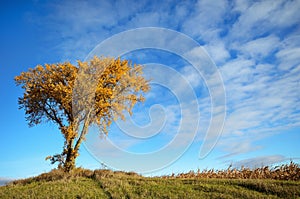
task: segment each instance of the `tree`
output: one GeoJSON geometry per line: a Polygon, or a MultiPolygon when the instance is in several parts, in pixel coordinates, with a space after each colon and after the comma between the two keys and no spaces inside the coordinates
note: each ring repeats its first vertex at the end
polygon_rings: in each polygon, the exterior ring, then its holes
{"type": "Polygon", "coordinates": [[[20,109],[24,109],[29,126],[33,126],[44,122],[51,121],[57,124],[65,140],[62,154],[46,157],[53,163],[59,162],[58,166],[68,172],[75,168],[75,160],[79,153],[79,148],[87,133],[90,125],[94,124],[98,125],[100,129],[100,133],[107,134],[112,121],[119,119],[117,118],[125,119],[124,112],[128,112],[132,115],[132,109],[137,102],[144,101],[143,94],[149,90],[149,82],[143,77],[141,65],[132,65],[129,61],[119,59],[95,57],[88,62],[82,62],[78,61],[77,67],[68,62],[63,63],[39,65],[34,68],[15,77],[16,84],[21,85],[24,90],[24,95],[18,99],[20,109]]]}

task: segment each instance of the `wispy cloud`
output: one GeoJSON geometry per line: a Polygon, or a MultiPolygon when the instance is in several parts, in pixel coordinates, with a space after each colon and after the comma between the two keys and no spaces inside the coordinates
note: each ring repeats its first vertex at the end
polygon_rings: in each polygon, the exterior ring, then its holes
{"type": "MultiPolygon", "coordinates": [[[[216,1],[202,0],[204,1],[185,1],[174,3],[164,2],[141,1],[137,3],[122,1],[97,1],[87,2],[77,1],[73,2],[65,1],[60,4],[51,4],[52,14],[45,17],[51,22],[51,28],[57,29],[58,33],[62,40],[57,49],[62,52],[62,58],[77,59],[82,59],[100,42],[116,33],[133,28],[152,26],[165,27],[180,31],[190,36],[202,45],[216,64],[223,79],[226,92],[227,117],[222,136],[217,146],[225,153],[223,157],[232,157],[236,155],[262,149],[264,146],[256,145],[255,140],[265,138],[289,128],[300,126],[300,100],[299,96],[300,78],[300,39],[299,16],[300,2],[280,0],[272,1],[224,1],[226,0],[216,1]]],[[[193,68],[185,64],[176,69],[186,80],[196,92],[199,109],[195,110],[201,112],[200,121],[200,129],[196,141],[203,141],[212,113],[210,108],[211,104],[207,87],[214,87],[217,81],[216,73],[211,72],[211,65],[207,65],[203,60],[196,60],[202,66],[203,72],[206,76],[201,79],[199,74],[193,68]]],[[[172,46],[173,49],[182,49],[181,42],[176,42],[176,38],[156,36],[154,40],[144,40],[150,36],[146,34],[134,35],[129,39],[130,46],[135,40],[137,45],[143,42],[147,46],[156,43],[172,46]]],[[[177,77],[165,72],[158,73],[155,78],[165,79],[165,83],[175,92],[182,94],[187,90],[183,83],[177,77]]],[[[172,109],[170,104],[165,101],[165,115],[170,119],[166,129],[170,132],[176,127],[175,123],[179,121],[179,114],[172,109]]],[[[153,129],[159,129],[163,122],[154,119],[161,117],[162,113],[158,111],[153,111],[151,116],[153,120],[153,129]]],[[[186,55],[200,55],[204,52],[199,48],[185,50],[186,55]]],[[[110,49],[127,48],[128,42],[121,40],[110,49]]],[[[185,104],[191,103],[186,109],[191,109],[194,101],[190,102],[185,99],[180,103],[185,104]]],[[[281,156],[270,156],[268,160],[280,160],[281,156]]],[[[221,94],[222,90],[215,91],[214,97],[218,98],[221,94]]],[[[187,117],[194,118],[194,112],[187,112],[187,117]]],[[[133,129],[129,124],[128,129],[137,134],[139,130],[133,129]]],[[[216,130],[212,131],[211,138],[217,130],[217,126],[211,126],[216,130]]],[[[129,148],[137,143],[131,143],[123,147],[129,148]]],[[[215,110],[225,108],[215,104],[215,110]]],[[[190,123],[183,127],[189,132],[190,123]]],[[[187,134],[183,134],[186,138],[190,139],[187,134]]],[[[254,159],[253,162],[257,162],[261,159],[254,159]]],[[[221,120],[217,125],[221,125],[221,120]]]]}
{"type": "Polygon", "coordinates": [[[268,57],[267,56],[271,53],[277,50],[280,46],[280,42],[278,37],[273,35],[269,35],[269,36],[256,39],[252,40],[248,42],[243,46],[238,48],[241,53],[245,56],[249,58],[252,58],[260,60],[262,58],[268,57]]]}
{"type": "Polygon", "coordinates": [[[240,160],[233,163],[232,166],[236,168],[240,168],[243,166],[247,168],[258,168],[264,166],[268,166],[273,164],[277,164],[288,160],[290,159],[286,157],[281,155],[270,155],[268,156],[263,156],[252,158],[240,160]]]}

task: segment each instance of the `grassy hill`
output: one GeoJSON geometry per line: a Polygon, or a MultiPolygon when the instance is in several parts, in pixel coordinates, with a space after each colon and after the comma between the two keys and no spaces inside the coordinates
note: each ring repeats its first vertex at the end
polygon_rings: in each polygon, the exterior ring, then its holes
{"type": "MultiPolygon", "coordinates": [[[[257,179],[237,179],[232,175],[232,179],[228,179],[228,176],[221,175],[210,178],[207,174],[217,174],[218,172],[207,171],[199,173],[191,173],[160,177],[144,177],[132,172],[129,173],[106,170],[97,170],[93,171],[80,168],[69,174],[66,174],[59,170],[54,170],[48,173],[42,174],[36,177],[15,181],[6,186],[0,187],[0,198],[300,198],[300,183],[299,179],[293,180],[257,179]]],[[[235,170],[226,170],[231,174],[235,170]]],[[[299,176],[299,170],[296,170],[296,176],[299,176]]],[[[261,168],[260,173],[264,172],[261,168]]]]}

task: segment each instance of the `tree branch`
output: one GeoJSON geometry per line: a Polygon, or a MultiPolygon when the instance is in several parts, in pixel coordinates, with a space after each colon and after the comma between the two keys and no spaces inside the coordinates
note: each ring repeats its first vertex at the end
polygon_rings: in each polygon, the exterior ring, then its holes
{"type": "Polygon", "coordinates": [[[82,141],[83,138],[84,140],[84,137],[87,132],[89,126],[90,118],[91,110],[89,110],[89,111],[85,118],[84,125],[79,138],[76,143],[76,144],[74,148],[75,151],[79,151],[78,150],[82,141]]]}
{"type": "Polygon", "coordinates": [[[44,107],[46,106],[42,106],[43,109],[47,116],[48,116],[58,124],[61,128],[65,126],[63,125],[62,121],[56,116],[56,113],[51,106],[52,105],[49,105],[46,101],[45,103],[48,107],[50,111],[51,109],[52,114],[50,114],[46,108],[44,107]]]}

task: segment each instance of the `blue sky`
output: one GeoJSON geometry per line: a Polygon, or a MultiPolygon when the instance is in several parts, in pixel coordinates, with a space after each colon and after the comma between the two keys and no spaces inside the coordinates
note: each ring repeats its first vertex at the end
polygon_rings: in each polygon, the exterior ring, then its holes
{"type": "Polygon", "coordinates": [[[147,171],[146,175],[156,175],[208,168],[225,169],[230,163],[238,167],[242,165],[253,167],[269,164],[279,164],[292,159],[297,162],[300,157],[300,30],[300,1],[273,0],[267,1],[208,1],[63,1],[1,2],[0,9],[0,51],[1,110],[0,118],[1,128],[0,178],[22,178],[48,171],[56,167],[44,160],[46,156],[62,152],[63,138],[54,124],[48,123],[31,128],[27,126],[23,110],[18,110],[17,98],[22,95],[22,90],[15,86],[13,77],[39,64],[81,60],[86,59],[91,52],[97,54],[97,45],[129,30],[133,32],[109,48],[124,48],[137,38],[141,38],[139,45],[143,47],[159,41],[167,49],[135,49],[121,56],[145,65],[145,75],[153,80],[151,92],[147,96],[148,101],[135,107],[134,115],[124,123],[119,121],[111,127],[110,133],[107,139],[99,139],[92,129],[85,146],[81,147],[77,165],[93,169],[100,168],[102,162],[115,169],[126,169],[133,164],[136,171],[147,171]],[[176,52],[181,52],[186,46],[169,38],[174,32],[192,39],[201,46],[201,50],[186,50],[182,53],[204,56],[200,71],[176,52]],[[162,163],[148,162],[147,155],[144,162],[138,162],[113,150],[110,141],[126,154],[148,154],[159,151],[156,161],[162,163]],[[211,118],[226,109],[223,131],[219,137],[218,128],[223,125],[223,120],[219,120],[210,127],[211,118]],[[217,143],[209,153],[200,158],[202,147],[207,143],[218,139],[217,143]],[[166,33],[157,37],[146,27],[153,27],[166,33]],[[219,80],[215,74],[220,74],[223,87],[215,87],[219,80]],[[170,143],[177,143],[168,151],[162,151],[170,143]],[[224,95],[226,104],[218,104],[220,97],[224,95]],[[146,32],[141,36],[135,28],[146,32]],[[214,69],[212,76],[204,72],[214,69]],[[146,165],[151,169],[141,169],[146,165]],[[171,142],[177,139],[183,142],[171,142]]]}

